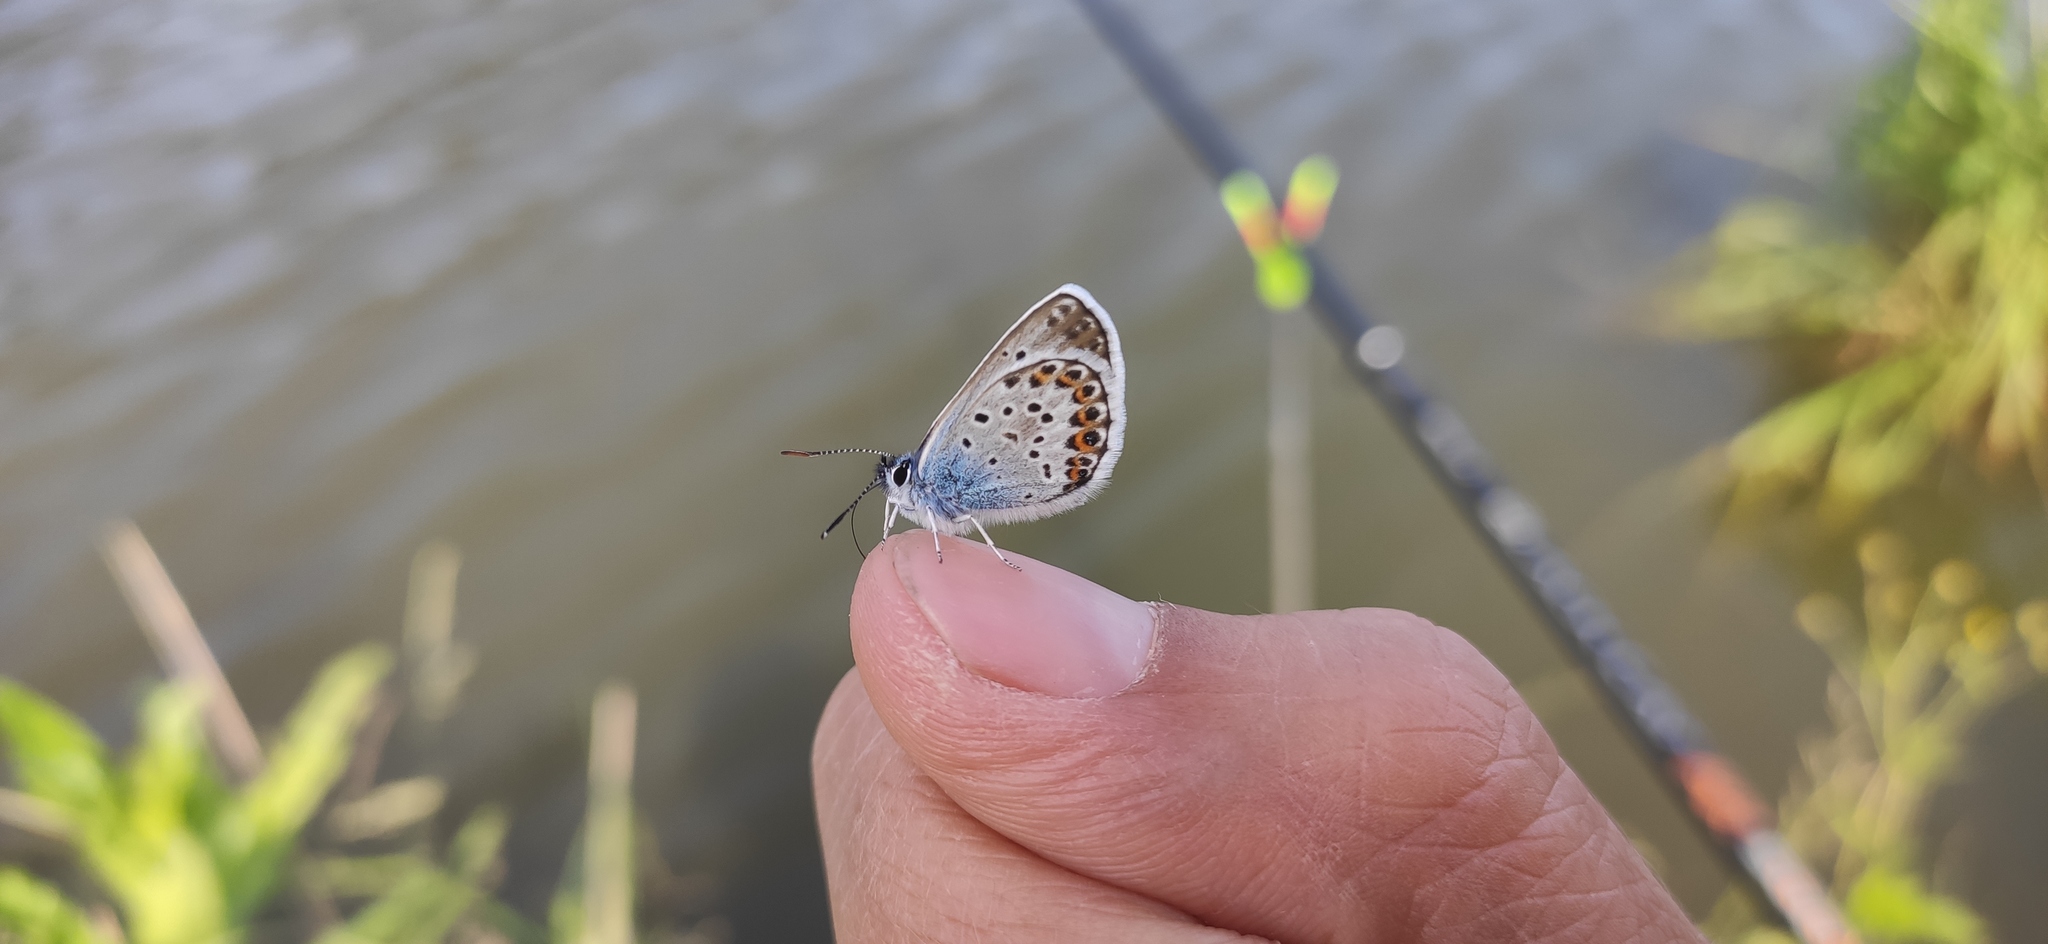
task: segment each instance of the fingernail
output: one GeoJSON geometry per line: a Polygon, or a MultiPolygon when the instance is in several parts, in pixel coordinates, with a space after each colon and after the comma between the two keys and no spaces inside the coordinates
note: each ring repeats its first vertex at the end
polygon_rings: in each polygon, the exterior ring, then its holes
{"type": "Polygon", "coordinates": [[[987,546],[946,538],[943,563],[935,552],[926,533],[891,542],[898,577],[963,665],[976,674],[1018,689],[1061,697],[1110,696],[1136,683],[1149,665],[1154,634],[1153,610],[1063,570],[1019,555],[1007,554],[1023,571],[1008,568],[987,546]]]}

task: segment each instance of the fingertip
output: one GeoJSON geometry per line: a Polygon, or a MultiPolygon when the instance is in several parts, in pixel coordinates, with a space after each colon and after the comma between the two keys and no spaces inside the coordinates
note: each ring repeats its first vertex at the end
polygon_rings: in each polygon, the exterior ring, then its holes
{"type": "Polygon", "coordinates": [[[1151,663],[1156,632],[1153,610],[1066,571],[1018,554],[1000,555],[984,545],[945,535],[934,541],[930,532],[916,531],[891,537],[868,558],[856,587],[854,613],[855,652],[872,643],[914,644],[916,635],[936,640],[969,673],[1014,689],[1058,697],[1103,697],[1124,690],[1141,678],[1151,663]]]}

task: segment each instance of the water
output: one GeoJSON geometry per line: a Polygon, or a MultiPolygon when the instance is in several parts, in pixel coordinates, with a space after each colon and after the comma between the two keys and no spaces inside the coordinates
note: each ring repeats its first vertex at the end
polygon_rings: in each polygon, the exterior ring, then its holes
{"type": "MultiPolygon", "coordinates": [[[[1003,530],[1004,542],[1134,595],[1238,612],[1263,606],[1263,335],[1245,263],[1203,179],[1072,8],[1058,4],[626,2],[45,0],[0,10],[0,619],[6,671],[58,696],[115,736],[154,664],[91,549],[103,519],[132,514],[151,535],[257,718],[277,718],[321,659],[360,638],[395,639],[408,557],[422,541],[445,536],[466,551],[457,634],[482,649],[480,671],[438,742],[400,750],[388,768],[452,776],[458,805],[499,798],[516,806],[508,894],[535,908],[551,886],[581,802],[582,725],[596,684],[622,676],[643,693],[639,788],[672,864],[720,878],[715,901],[743,941],[821,940],[828,930],[808,804],[807,747],[817,708],[847,665],[844,604],[858,563],[850,546],[813,535],[865,479],[865,465],[779,459],[782,447],[909,446],[1002,325],[1060,281],[1084,283],[1118,316],[1130,362],[1132,433],[1114,488],[1081,513],[1003,530]]],[[[1277,167],[1318,148],[1345,167],[1327,250],[1491,447],[1739,763],[1774,792],[1793,758],[1794,733],[1819,721],[1823,660],[1790,628],[1789,605],[1805,587],[1761,554],[1718,546],[1677,470],[1755,414],[1764,382],[1741,352],[1677,345],[1645,332],[1642,299],[1671,254],[1755,181],[1826,167],[1827,135],[1860,78],[1904,38],[1887,7],[1848,0],[1713,0],[1699,3],[1387,0],[1369,4],[1140,3],[1137,11],[1259,157],[1277,167]]],[[[1716,865],[1372,407],[1327,356],[1316,379],[1322,603],[1408,607],[1469,635],[1530,694],[1568,756],[1696,911],[1722,888],[1716,865]]],[[[2006,854],[1983,905],[2015,915],[2048,864],[2006,854]]]]}

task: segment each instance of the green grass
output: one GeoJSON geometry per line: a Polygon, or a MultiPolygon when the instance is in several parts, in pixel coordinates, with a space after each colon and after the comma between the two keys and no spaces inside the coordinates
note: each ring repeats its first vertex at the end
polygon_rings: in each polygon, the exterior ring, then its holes
{"type": "Polygon", "coordinates": [[[1682,328],[1707,337],[1773,340],[1808,355],[1805,387],[1735,438],[1727,449],[1738,510],[1809,498],[1841,520],[1920,479],[1946,450],[1994,477],[2018,470],[2048,497],[2048,166],[2048,74],[2008,68],[1999,45],[2005,26],[2005,0],[1931,0],[1923,7],[1916,55],[1868,89],[1864,119],[1850,140],[1853,220],[1832,219],[1818,208],[1775,199],[1737,208],[1713,235],[1710,271],[1676,298],[1682,328]]]}
{"type": "MultiPolygon", "coordinates": [[[[354,736],[390,663],[389,654],[367,645],[328,662],[290,717],[266,767],[246,785],[230,787],[215,766],[201,723],[202,697],[193,686],[163,685],[140,708],[138,740],[120,763],[76,716],[22,686],[0,679],[0,731],[22,792],[42,803],[98,884],[118,908],[126,939],[137,944],[229,944],[241,940],[254,914],[277,892],[287,856],[352,754],[354,736]]],[[[11,868],[0,883],[0,926],[29,940],[107,940],[91,919],[37,877],[11,868]]]]}
{"type": "MultiPolygon", "coordinates": [[[[1831,728],[1801,740],[1801,766],[1779,807],[1780,827],[1788,842],[1819,872],[1859,933],[1872,944],[1980,944],[1987,939],[1984,923],[1960,900],[1933,889],[1919,842],[1930,797],[1962,772],[1970,731],[2018,691],[2048,673],[2048,600],[2036,600],[2009,611],[1985,599],[1984,581],[1977,568],[1961,560],[1944,561],[1928,572],[1916,569],[1908,543],[1894,534],[1879,531],[1862,540],[1858,556],[1865,577],[1861,599],[1853,602],[1818,593],[1798,606],[1797,622],[1833,663],[1827,694],[1831,728]]],[[[1753,944],[1779,940],[1777,932],[1759,928],[1737,898],[1730,897],[1708,925],[1717,940],[1753,944]]]]}
{"type": "MultiPolygon", "coordinates": [[[[637,923],[635,883],[666,876],[631,798],[636,702],[632,688],[615,682],[602,688],[593,709],[590,803],[545,926],[528,920],[492,895],[505,869],[501,853],[510,822],[504,809],[487,803],[471,811],[444,844],[435,842],[433,827],[448,792],[436,777],[344,785],[351,770],[374,771],[400,699],[386,682],[394,661],[387,648],[370,643],[342,653],[322,668],[244,783],[223,776],[206,718],[210,688],[198,681],[158,686],[139,706],[137,739],[120,759],[74,714],[22,685],[0,678],[0,744],[15,776],[15,788],[0,790],[0,819],[69,848],[84,879],[61,884],[16,866],[0,866],[0,944],[227,944],[288,935],[322,944],[431,944],[449,939],[517,944],[628,944],[656,932],[637,923]],[[381,731],[366,723],[381,708],[388,712],[381,731]],[[325,842],[311,834],[323,822],[325,842]]],[[[447,716],[475,662],[476,652],[452,639],[457,552],[436,542],[417,556],[401,651],[412,697],[407,712],[424,732],[447,716]]],[[[663,928],[666,940],[719,944],[727,935],[715,915],[686,932],[663,928]]],[[[184,611],[165,575],[153,591],[170,597],[160,609],[184,611]]],[[[157,566],[139,532],[127,527],[119,534],[157,566]]],[[[212,656],[194,633],[195,657],[211,664],[212,656]]]]}

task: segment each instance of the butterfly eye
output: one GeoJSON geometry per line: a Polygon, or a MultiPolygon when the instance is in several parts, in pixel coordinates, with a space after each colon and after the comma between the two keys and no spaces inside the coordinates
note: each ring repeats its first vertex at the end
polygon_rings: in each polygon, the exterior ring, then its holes
{"type": "Polygon", "coordinates": [[[897,466],[892,476],[892,480],[898,487],[906,484],[909,474],[909,464],[906,462],[897,466]]]}

